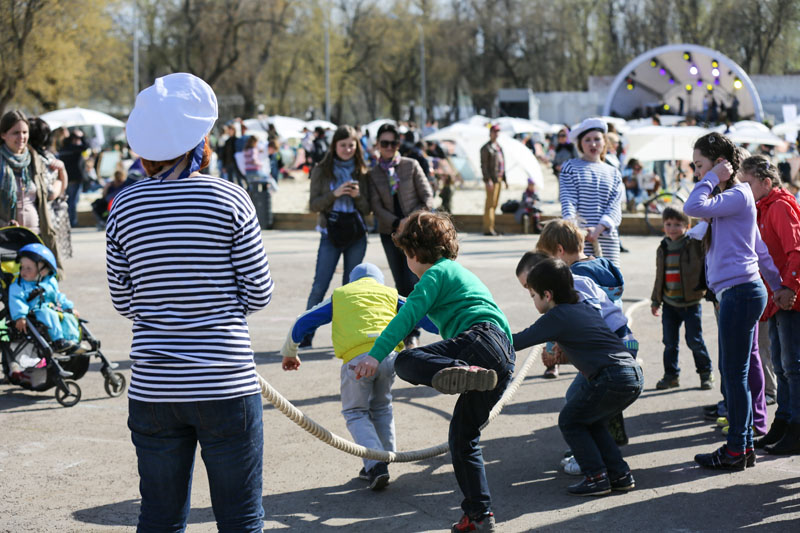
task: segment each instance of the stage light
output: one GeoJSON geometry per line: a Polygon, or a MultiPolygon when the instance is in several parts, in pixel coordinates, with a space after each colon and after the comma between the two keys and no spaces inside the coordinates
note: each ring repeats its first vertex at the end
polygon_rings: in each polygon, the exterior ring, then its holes
{"type": "Polygon", "coordinates": [[[687,51],[683,53],[683,59],[687,61],[690,61],[691,59],[691,54],[687,51]]]}
{"type": "Polygon", "coordinates": [[[664,104],[663,107],[664,111],[668,111],[670,110],[670,106],[668,104],[664,104]]]}
{"type": "Polygon", "coordinates": [[[627,90],[631,91],[632,90],[634,89],[634,85],[630,83],[629,82],[626,86],[627,90]]]}
{"type": "Polygon", "coordinates": [[[630,76],[628,76],[625,81],[626,81],[626,89],[630,91],[634,89],[635,85],[634,79],[630,76]]]}
{"type": "Polygon", "coordinates": [[[720,72],[718,68],[713,68],[711,72],[714,77],[718,77],[720,76],[720,72]]]}
{"type": "Polygon", "coordinates": [[[720,85],[720,78],[715,78],[714,80],[714,84],[716,85],[720,85]]]}
{"type": "Polygon", "coordinates": [[[666,75],[666,70],[664,68],[660,68],[659,73],[659,74],[663,76],[666,75]]]}
{"type": "Polygon", "coordinates": [[[698,68],[694,65],[692,65],[689,69],[689,73],[694,76],[698,74],[698,68]]]}
{"type": "Polygon", "coordinates": [[[654,68],[658,66],[658,63],[656,59],[654,57],[650,62],[650,66],[654,68]]]}
{"type": "Polygon", "coordinates": [[[707,83],[706,88],[708,92],[712,92],[713,90],[713,86],[712,84],[708,84],[707,83]]]}
{"type": "Polygon", "coordinates": [[[687,92],[691,92],[693,88],[691,84],[686,84],[685,88],[687,92]]]}
{"type": "Polygon", "coordinates": [[[713,68],[718,68],[719,66],[719,65],[718,61],[714,59],[715,60],[712,60],[711,64],[713,68]]]}
{"type": "Polygon", "coordinates": [[[698,79],[697,82],[697,86],[700,87],[703,85],[703,81],[702,79],[698,79]]]}
{"type": "Polygon", "coordinates": [[[669,82],[670,85],[675,84],[675,82],[674,78],[670,77],[669,82]]]}
{"type": "Polygon", "coordinates": [[[736,78],[733,83],[734,90],[735,89],[740,89],[744,86],[743,85],[742,81],[738,78],[736,78]]]}

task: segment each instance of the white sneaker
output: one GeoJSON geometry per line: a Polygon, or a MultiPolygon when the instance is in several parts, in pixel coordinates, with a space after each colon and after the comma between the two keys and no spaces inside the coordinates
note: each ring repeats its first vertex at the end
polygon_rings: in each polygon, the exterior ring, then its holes
{"type": "Polygon", "coordinates": [[[582,475],[582,471],[581,468],[577,462],[574,457],[570,457],[568,461],[564,465],[564,472],[569,475],[582,475]]]}
{"type": "Polygon", "coordinates": [[[563,468],[569,461],[573,460],[573,456],[569,456],[561,459],[560,464],[563,468]]]}

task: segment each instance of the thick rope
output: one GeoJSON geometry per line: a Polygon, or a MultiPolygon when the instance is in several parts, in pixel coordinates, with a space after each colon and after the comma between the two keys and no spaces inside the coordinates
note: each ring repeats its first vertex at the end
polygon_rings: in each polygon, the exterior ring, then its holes
{"type": "MultiPolygon", "coordinates": [[[[402,452],[392,452],[364,447],[331,432],[307,416],[293,405],[276,390],[262,377],[258,376],[263,396],[285,415],[302,428],[327,444],[340,450],[355,456],[385,462],[410,462],[429,458],[446,453],[448,449],[447,443],[424,449],[402,452]]],[[[533,364],[541,354],[542,346],[538,345],[531,349],[525,362],[490,413],[485,423],[481,427],[482,431],[493,419],[498,416],[503,407],[509,402],[524,380],[533,364]]]]}

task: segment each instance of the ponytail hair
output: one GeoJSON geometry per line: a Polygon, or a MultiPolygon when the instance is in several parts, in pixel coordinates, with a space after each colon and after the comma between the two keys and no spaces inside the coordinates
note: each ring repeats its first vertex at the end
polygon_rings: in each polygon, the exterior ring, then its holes
{"type": "Polygon", "coordinates": [[[746,158],[742,163],[741,168],[743,174],[748,174],[762,180],[767,179],[771,180],[771,187],[776,188],[781,186],[782,182],[776,165],[772,164],[767,157],[761,155],[757,155],[746,158]]]}
{"type": "MultiPolygon", "coordinates": [[[[711,197],[721,193],[732,187],[739,182],[737,175],[743,159],[742,152],[729,138],[722,134],[716,132],[712,132],[701,137],[694,143],[694,149],[698,151],[715,165],[718,159],[723,159],[729,162],[733,171],[730,179],[726,183],[722,184],[711,193],[711,197]]],[[[706,251],[710,250],[712,227],[711,221],[702,242],[706,251]]]]}

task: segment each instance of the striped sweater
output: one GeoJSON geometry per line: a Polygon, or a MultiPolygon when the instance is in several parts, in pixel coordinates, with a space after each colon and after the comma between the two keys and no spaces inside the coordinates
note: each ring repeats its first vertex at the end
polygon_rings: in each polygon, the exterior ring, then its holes
{"type": "Polygon", "coordinates": [[[198,175],[179,180],[145,179],[117,194],[107,224],[107,274],[112,303],[120,314],[133,320],[132,371],[129,399],[154,402],[228,399],[259,393],[246,316],[265,307],[270,301],[273,287],[269,267],[253,205],[246,192],[238,186],[212,176],[198,175]]]}
{"type": "MultiPolygon", "coordinates": [[[[559,194],[563,219],[579,220],[582,227],[593,227],[600,223],[609,230],[600,235],[599,239],[604,257],[608,258],[614,265],[619,266],[619,235],[617,229],[622,220],[621,206],[625,192],[619,170],[608,164],[601,162],[589,162],[582,159],[572,159],[563,164],[559,177],[559,194]]],[[[592,255],[592,244],[587,242],[584,250],[587,255],[592,255]]]]}

